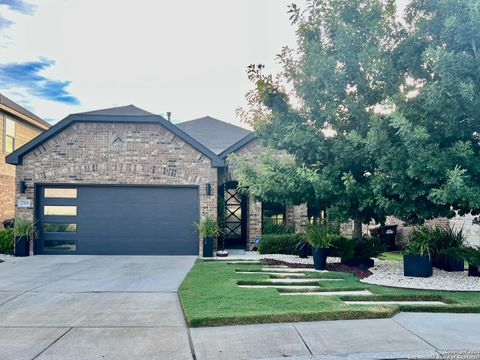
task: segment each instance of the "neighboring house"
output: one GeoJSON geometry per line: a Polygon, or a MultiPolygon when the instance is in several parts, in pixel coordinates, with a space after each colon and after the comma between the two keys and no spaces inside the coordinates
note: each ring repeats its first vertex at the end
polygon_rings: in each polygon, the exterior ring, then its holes
{"type": "Polygon", "coordinates": [[[49,124],[40,118],[1,94],[0,95],[0,186],[0,224],[5,220],[15,217],[15,166],[7,164],[4,160],[5,156],[9,154],[44,131],[51,127],[49,124]]]}
{"type": "Polygon", "coordinates": [[[20,200],[16,213],[38,219],[39,238],[34,245],[33,253],[82,254],[197,254],[202,253],[202,242],[193,225],[206,215],[225,218],[225,247],[250,249],[254,247],[256,237],[260,236],[264,216],[273,221],[290,223],[298,228],[306,223],[307,211],[305,206],[298,207],[259,203],[237,192],[234,171],[228,167],[227,158],[230,153],[240,153],[248,156],[260,150],[253,133],[245,129],[208,117],[198,119],[175,125],[162,117],[130,105],[128,106],[70,115],[30,142],[8,156],[7,163],[17,166],[17,199],[20,200]]]}

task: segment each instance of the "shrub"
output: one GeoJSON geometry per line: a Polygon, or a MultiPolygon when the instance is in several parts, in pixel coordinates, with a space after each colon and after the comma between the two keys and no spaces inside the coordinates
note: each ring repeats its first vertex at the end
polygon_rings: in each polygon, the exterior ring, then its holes
{"type": "Polygon", "coordinates": [[[337,235],[338,231],[338,225],[331,223],[324,222],[326,223],[317,223],[309,224],[306,228],[305,233],[306,241],[314,248],[330,248],[333,239],[331,235],[337,235]]]}
{"type": "Polygon", "coordinates": [[[298,244],[303,240],[304,236],[303,234],[268,234],[262,236],[259,242],[258,246],[258,250],[260,254],[277,254],[298,255],[298,244]]]}
{"type": "Polygon", "coordinates": [[[10,229],[0,229],[0,253],[5,254],[13,254],[14,244],[14,232],[12,228],[8,228],[10,229]]]}
{"type": "Polygon", "coordinates": [[[426,226],[421,226],[413,229],[410,233],[408,237],[408,241],[403,248],[403,253],[411,255],[426,255],[431,256],[433,253],[433,247],[434,239],[438,237],[440,233],[439,230],[441,228],[433,228],[426,226]]]}
{"type": "Polygon", "coordinates": [[[264,235],[269,234],[293,234],[294,232],[294,227],[290,225],[282,224],[277,224],[272,221],[264,221],[263,226],[262,232],[264,235]]]}
{"type": "Polygon", "coordinates": [[[365,236],[355,242],[353,259],[365,259],[377,257],[381,254],[386,251],[386,245],[379,238],[375,237],[369,238],[365,236]]]}
{"type": "Polygon", "coordinates": [[[198,223],[194,223],[195,226],[199,232],[201,236],[206,237],[216,237],[219,235],[220,231],[219,227],[215,219],[212,218],[208,216],[206,216],[200,221],[199,225],[198,223]]]}
{"type": "Polygon", "coordinates": [[[345,259],[350,259],[354,257],[356,241],[352,239],[338,234],[333,234],[335,235],[330,235],[331,239],[331,244],[329,256],[338,257],[345,259]]]}

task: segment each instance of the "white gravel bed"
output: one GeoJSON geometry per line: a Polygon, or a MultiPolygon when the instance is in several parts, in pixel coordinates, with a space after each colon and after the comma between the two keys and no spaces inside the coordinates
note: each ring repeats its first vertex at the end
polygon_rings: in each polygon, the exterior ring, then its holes
{"type": "MultiPolygon", "coordinates": [[[[267,254],[263,255],[259,255],[260,258],[267,259],[272,259],[289,262],[289,263],[302,264],[308,264],[313,265],[313,258],[314,257],[310,256],[307,258],[299,258],[298,256],[294,255],[272,254],[267,254]]],[[[327,263],[336,263],[340,262],[340,258],[334,257],[328,257],[327,259],[327,263]]]]}
{"type": "Polygon", "coordinates": [[[428,290],[466,291],[480,291],[480,277],[468,277],[467,271],[461,272],[447,272],[434,268],[432,276],[427,278],[407,277],[403,276],[403,262],[399,261],[384,261],[375,259],[375,267],[368,269],[374,274],[360,281],[365,283],[395,287],[428,290]]]}

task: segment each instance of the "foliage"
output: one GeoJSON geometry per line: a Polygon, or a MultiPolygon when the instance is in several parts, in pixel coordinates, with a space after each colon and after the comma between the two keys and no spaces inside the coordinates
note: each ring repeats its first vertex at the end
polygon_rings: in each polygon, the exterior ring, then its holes
{"type": "Polygon", "coordinates": [[[315,223],[307,225],[305,232],[305,240],[314,248],[329,248],[333,241],[332,235],[336,235],[338,232],[338,227],[336,224],[328,222],[323,222],[319,223],[315,223]]]}
{"type": "Polygon", "coordinates": [[[357,231],[362,222],[369,222],[372,218],[382,223],[386,215],[382,203],[383,199],[377,196],[376,188],[375,165],[367,136],[374,116],[373,109],[397,90],[398,78],[391,56],[392,49],[398,41],[399,35],[393,2],[357,0],[318,0],[309,2],[304,12],[294,5],[290,8],[291,19],[297,35],[297,51],[285,47],[279,56],[284,71],[277,77],[262,74],[260,69],[254,66],[249,67],[248,76],[255,84],[255,89],[248,93],[249,111],[240,110],[239,114],[254,127],[260,141],[271,149],[287,151],[295,160],[284,166],[283,160],[264,159],[260,154],[257,159],[262,165],[253,165],[243,161],[244,167],[240,167],[241,176],[239,183],[258,197],[268,199],[280,197],[293,203],[305,202],[327,208],[332,217],[340,221],[354,218],[357,231]],[[294,106],[292,99],[301,106],[294,106]]]}
{"type": "Polygon", "coordinates": [[[354,257],[354,252],[356,240],[340,235],[330,235],[331,243],[330,251],[328,256],[339,257],[345,259],[350,259],[354,257]]]}
{"type": "Polygon", "coordinates": [[[465,242],[465,238],[462,229],[457,231],[452,227],[449,226],[445,227],[433,226],[435,227],[425,226],[419,226],[413,229],[409,236],[406,250],[409,252],[413,251],[416,252],[420,251],[422,247],[428,247],[428,254],[435,256],[441,254],[454,253],[456,249],[462,248],[465,242]],[[413,241],[412,245],[408,244],[413,241]]]}
{"type": "MultiPolygon", "coordinates": [[[[359,260],[377,257],[381,254],[386,251],[386,247],[384,243],[378,238],[374,237],[369,238],[365,236],[356,241],[354,249],[353,259],[357,259],[359,260]]],[[[346,258],[347,260],[350,258],[346,258]]]]}
{"type": "Polygon", "coordinates": [[[272,221],[266,220],[268,221],[264,221],[263,225],[262,232],[263,235],[270,234],[291,234],[295,232],[295,230],[293,226],[285,224],[278,224],[272,221]]]}
{"type": "Polygon", "coordinates": [[[480,215],[480,139],[478,121],[480,114],[480,35],[479,16],[480,0],[467,0],[461,3],[451,0],[413,0],[407,8],[401,25],[396,16],[394,1],[340,0],[311,0],[304,11],[292,4],[290,15],[297,37],[297,49],[284,48],[279,55],[284,70],[276,76],[262,74],[262,68],[250,66],[247,74],[256,86],[247,95],[249,109],[239,111],[240,116],[252,125],[264,145],[276,150],[284,150],[293,156],[288,165],[280,160],[257,158],[262,164],[241,166],[241,186],[252,190],[256,198],[281,199],[292,203],[305,202],[326,208],[331,218],[341,221],[351,218],[355,220],[355,237],[359,237],[360,225],[373,219],[382,224],[386,215],[393,215],[412,224],[421,224],[427,219],[467,214],[480,215]]]}
{"type": "Polygon", "coordinates": [[[433,238],[432,234],[436,234],[435,233],[436,228],[432,228],[427,226],[418,226],[413,229],[409,234],[408,241],[403,248],[403,253],[411,255],[426,255],[430,256],[434,253],[433,244],[433,238]]]}
{"type": "Polygon", "coordinates": [[[0,229],[0,254],[13,254],[14,246],[14,233],[12,228],[8,228],[10,229],[0,229]]]}
{"type": "Polygon", "coordinates": [[[35,238],[37,237],[38,233],[36,227],[36,221],[25,217],[18,217],[15,219],[14,234],[17,237],[26,237],[30,239],[35,238]]]}
{"type": "Polygon", "coordinates": [[[458,248],[451,248],[447,249],[442,252],[443,254],[457,258],[462,259],[469,263],[470,265],[480,267],[480,248],[471,246],[463,246],[458,248]]]}
{"type": "Polygon", "coordinates": [[[258,250],[260,254],[279,254],[298,255],[298,247],[300,242],[304,241],[304,234],[269,234],[267,235],[262,235],[258,245],[258,250]]]}
{"type": "Polygon", "coordinates": [[[208,216],[203,217],[203,218],[199,224],[198,223],[194,223],[194,224],[201,236],[206,237],[217,237],[220,233],[220,229],[215,219],[209,216],[208,216]]]}

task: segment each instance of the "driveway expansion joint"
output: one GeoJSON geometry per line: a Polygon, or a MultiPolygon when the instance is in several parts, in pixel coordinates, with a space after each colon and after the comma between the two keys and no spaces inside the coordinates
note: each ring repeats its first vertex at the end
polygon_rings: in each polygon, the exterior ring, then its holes
{"type": "Polygon", "coordinates": [[[51,347],[61,339],[73,329],[73,327],[70,327],[62,334],[52,342],[44,349],[34,357],[31,359],[33,360],[37,359],[40,356],[51,347]]]}
{"type": "Polygon", "coordinates": [[[312,351],[306,341],[303,337],[298,329],[295,325],[296,324],[292,324],[293,327],[297,333],[299,337],[307,349],[310,354],[311,355],[313,356],[314,355],[312,351]]]}

